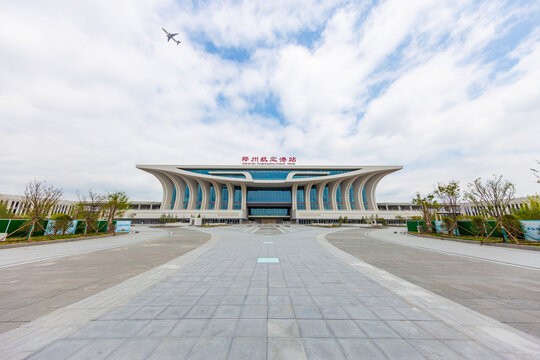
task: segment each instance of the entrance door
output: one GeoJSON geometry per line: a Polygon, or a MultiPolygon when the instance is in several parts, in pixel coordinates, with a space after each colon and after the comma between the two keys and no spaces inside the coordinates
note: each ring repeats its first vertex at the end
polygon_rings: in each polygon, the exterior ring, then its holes
{"type": "Polygon", "coordinates": [[[261,224],[277,224],[278,222],[278,220],[276,219],[263,218],[262,220],[261,218],[261,224]]]}

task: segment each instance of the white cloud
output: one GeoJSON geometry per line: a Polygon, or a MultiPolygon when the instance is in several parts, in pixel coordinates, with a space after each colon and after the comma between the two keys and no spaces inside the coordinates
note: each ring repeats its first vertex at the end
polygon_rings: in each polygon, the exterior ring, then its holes
{"type": "Polygon", "coordinates": [[[528,169],[540,155],[537,138],[540,127],[540,28],[530,25],[532,33],[512,51],[489,60],[482,49],[521,22],[533,24],[540,8],[532,2],[518,6],[500,1],[384,1],[371,9],[371,2],[267,2],[235,1],[201,2],[198,6],[173,1],[108,1],[1,3],[0,10],[0,131],[3,137],[0,155],[0,193],[20,193],[26,182],[36,177],[61,186],[69,193],[91,187],[101,191],[125,189],[136,199],[160,200],[160,184],[151,176],[134,168],[137,163],[237,164],[243,154],[292,154],[305,164],[404,164],[405,169],[384,179],[379,188],[379,200],[409,200],[416,190],[429,191],[434,183],[455,178],[464,183],[499,172],[517,183],[520,195],[539,191],[528,169]],[[201,40],[211,40],[217,47],[245,49],[250,59],[238,62],[207,51],[201,40]],[[255,106],[272,96],[284,121],[268,112],[257,112],[255,106]],[[181,46],[166,42],[160,26],[180,33],[181,46]],[[500,68],[496,61],[503,59],[517,62],[512,68],[500,68]],[[306,34],[321,30],[319,38],[306,40],[306,34]]]}

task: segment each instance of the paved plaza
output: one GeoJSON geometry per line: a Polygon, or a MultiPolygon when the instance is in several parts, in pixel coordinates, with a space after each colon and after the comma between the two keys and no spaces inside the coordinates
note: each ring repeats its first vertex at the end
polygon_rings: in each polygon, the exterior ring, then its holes
{"type": "Polygon", "coordinates": [[[0,334],[0,357],[14,359],[22,358],[37,359],[535,359],[540,357],[540,339],[488,317],[365,262],[331,245],[325,238],[336,230],[297,226],[292,227],[267,225],[255,227],[239,226],[205,229],[211,236],[210,240],[191,252],[148,270],[98,293],[49,313],[15,329],[0,334]]]}

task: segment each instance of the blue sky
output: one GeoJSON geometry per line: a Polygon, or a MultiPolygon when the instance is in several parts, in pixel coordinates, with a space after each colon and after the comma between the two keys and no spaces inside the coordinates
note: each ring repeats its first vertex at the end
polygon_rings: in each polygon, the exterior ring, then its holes
{"type": "Polygon", "coordinates": [[[91,188],[97,191],[126,190],[134,200],[160,200],[160,184],[151,176],[134,168],[136,164],[239,164],[243,155],[292,155],[303,165],[403,165],[405,169],[382,180],[377,195],[380,201],[409,201],[416,191],[431,192],[435,183],[458,179],[464,186],[476,178],[499,174],[516,183],[520,196],[539,192],[530,169],[540,157],[540,4],[536,1],[277,1],[268,3],[248,1],[156,1],[140,0],[116,2],[97,0],[72,3],[28,1],[0,4],[0,132],[2,137],[0,193],[21,193],[25,183],[35,178],[63,188],[68,199],[91,188]],[[180,45],[168,43],[160,27],[179,33],[180,45]]]}

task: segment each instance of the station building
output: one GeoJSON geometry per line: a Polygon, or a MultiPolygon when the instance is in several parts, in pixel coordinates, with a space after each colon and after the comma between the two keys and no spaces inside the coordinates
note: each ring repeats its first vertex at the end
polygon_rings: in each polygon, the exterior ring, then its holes
{"type": "Polygon", "coordinates": [[[392,219],[419,215],[418,209],[410,204],[381,204],[376,203],[376,187],[383,177],[401,169],[401,166],[312,166],[282,165],[252,166],[246,165],[226,166],[138,165],[137,168],[154,175],[161,184],[163,189],[162,200],[157,211],[157,204],[151,204],[150,209],[133,208],[135,219],[147,219],[158,218],[164,213],[182,221],[195,217],[201,217],[207,222],[243,223],[250,220],[263,223],[289,221],[300,223],[315,223],[336,222],[341,217],[353,222],[381,217],[392,219]]]}

